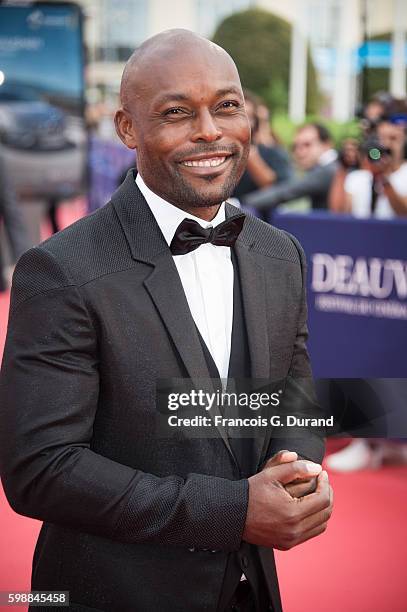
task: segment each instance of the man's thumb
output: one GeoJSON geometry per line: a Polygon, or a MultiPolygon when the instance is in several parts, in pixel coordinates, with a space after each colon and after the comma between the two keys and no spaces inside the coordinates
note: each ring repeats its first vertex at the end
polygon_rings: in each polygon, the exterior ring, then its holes
{"type": "Polygon", "coordinates": [[[281,450],[268,460],[262,469],[266,469],[280,464],[289,462],[297,460],[298,456],[296,452],[285,450],[281,450]]]}
{"type": "Polygon", "coordinates": [[[297,479],[307,479],[318,476],[322,470],[322,466],[307,460],[299,460],[285,463],[269,468],[268,472],[271,478],[278,481],[284,485],[289,483],[297,479]]]}

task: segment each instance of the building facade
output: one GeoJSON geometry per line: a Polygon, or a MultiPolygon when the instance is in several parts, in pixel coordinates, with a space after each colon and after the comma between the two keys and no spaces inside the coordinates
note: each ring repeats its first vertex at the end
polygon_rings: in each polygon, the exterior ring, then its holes
{"type": "Polygon", "coordinates": [[[227,16],[235,12],[255,7],[267,10],[288,21],[293,26],[289,113],[294,120],[302,121],[305,110],[305,94],[306,48],[310,48],[318,76],[320,87],[327,101],[326,113],[336,119],[345,121],[353,116],[358,97],[358,77],[362,68],[359,52],[365,36],[392,32],[392,45],[388,46],[387,55],[383,60],[390,69],[389,88],[396,96],[405,95],[405,65],[406,61],[405,32],[407,28],[407,2],[403,0],[284,0],[177,0],[119,0],[80,0],[86,19],[86,42],[89,60],[87,77],[91,92],[98,91],[108,97],[118,91],[123,65],[133,49],[148,37],[166,29],[177,27],[189,29],[211,37],[219,23],[227,16]]]}

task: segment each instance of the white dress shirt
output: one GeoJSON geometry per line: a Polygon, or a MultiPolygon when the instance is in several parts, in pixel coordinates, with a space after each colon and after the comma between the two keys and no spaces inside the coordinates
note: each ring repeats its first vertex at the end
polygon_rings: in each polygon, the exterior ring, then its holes
{"type": "MultiPolygon", "coordinates": [[[[222,379],[227,379],[229,364],[233,314],[233,267],[230,247],[218,246],[208,243],[200,246],[196,249],[184,255],[177,255],[173,256],[192,316],[213,358],[222,379]]],[[[209,222],[185,212],[162,198],[151,191],[138,173],[136,179],[136,183],[147,202],[155,218],[166,241],[170,245],[176,230],[180,223],[186,218],[194,220],[206,229],[215,226],[225,220],[225,202],[222,203],[215,217],[209,222]]]]}

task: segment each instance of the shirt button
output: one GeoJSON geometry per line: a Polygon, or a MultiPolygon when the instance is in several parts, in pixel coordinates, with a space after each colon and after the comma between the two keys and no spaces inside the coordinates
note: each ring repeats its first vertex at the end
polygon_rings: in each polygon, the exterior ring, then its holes
{"type": "Polygon", "coordinates": [[[213,553],[217,553],[219,551],[216,549],[214,549],[209,552],[213,553]]]}
{"type": "Polygon", "coordinates": [[[195,548],[193,547],[188,549],[190,553],[191,552],[195,552],[195,548]]]}

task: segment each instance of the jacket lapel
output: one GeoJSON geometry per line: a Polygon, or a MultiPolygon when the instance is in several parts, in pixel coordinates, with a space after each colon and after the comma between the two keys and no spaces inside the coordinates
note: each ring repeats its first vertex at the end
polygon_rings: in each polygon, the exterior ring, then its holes
{"type": "MultiPolygon", "coordinates": [[[[251,364],[251,374],[252,378],[268,379],[270,372],[270,355],[266,313],[267,309],[266,298],[266,284],[264,270],[257,261],[253,248],[255,243],[250,234],[250,216],[245,222],[242,232],[235,244],[235,250],[238,260],[243,299],[244,313],[247,330],[251,364]]],[[[226,216],[229,218],[241,212],[237,207],[226,204],[226,216]]]]}
{"type": "MultiPolygon", "coordinates": [[[[241,283],[244,313],[249,347],[251,366],[251,379],[261,379],[269,382],[270,370],[270,354],[269,331],[267,325],[266,279],[264,270],[258,262],[254,249],[255,241],[252,237],[250,230],[250,216],[246,220],[242,231],[234,246],[238,261],[241,283]]],[[[261,434],[253,438],[254,454],[256,461],[256,465],[261,462],[261,458],[267,448],[269,436],[269,427],[261,429],[261,434]]],[[[227,204],[226,209],[227,219],[242,212],[235,207],[227,204]]]]}
{"type": "Polygon", "coordinates": [[[257,263],[254,255],[244,244],[237,242],[235,248],[238,260],[241,279],[245,320],[247,329],[251,364],[251,372],[252,378],[257,378],[268,379],[270,370],[270,359],[268,335],[266,316],[266,297],[264,271],[257,263]]]}

